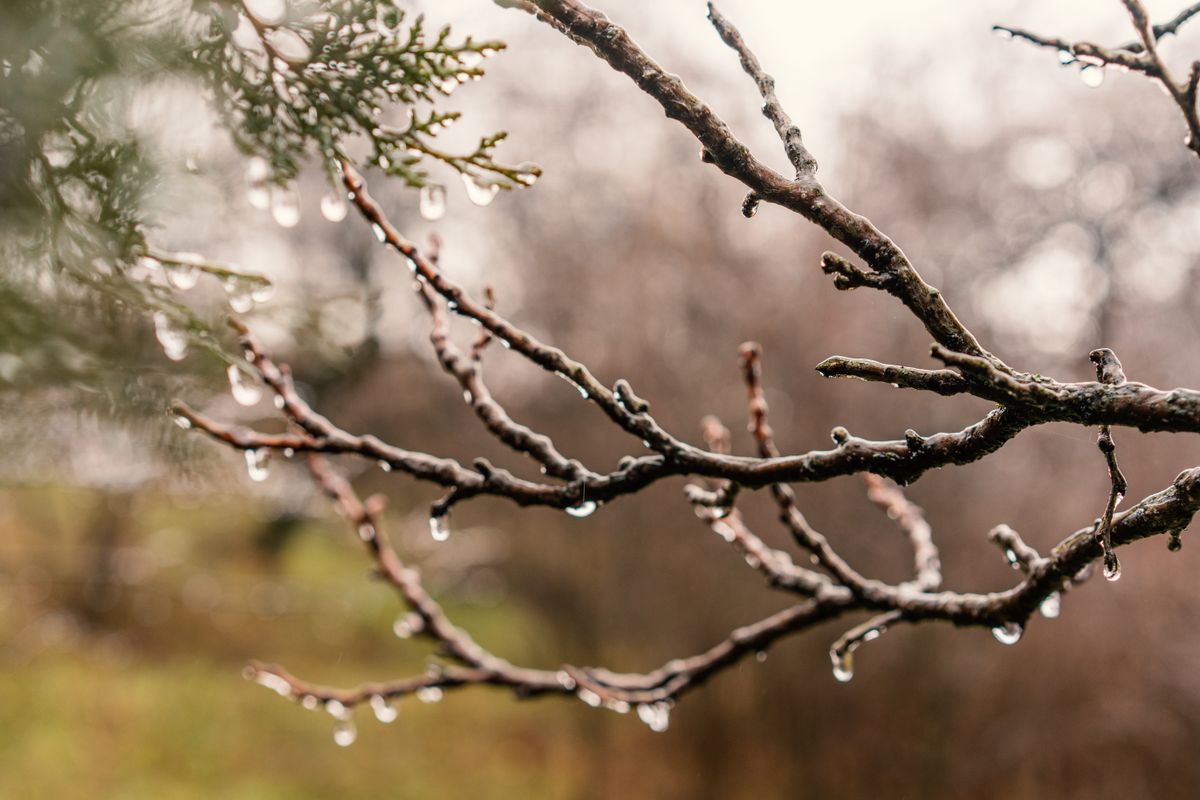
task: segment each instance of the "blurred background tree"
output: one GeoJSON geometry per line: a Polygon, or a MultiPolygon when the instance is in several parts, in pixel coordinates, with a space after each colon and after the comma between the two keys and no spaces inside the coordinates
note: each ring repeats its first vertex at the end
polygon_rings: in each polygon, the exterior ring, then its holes
{"type": "MultiPolygon", "coordinates": [[[[167,361],[146,314],[182,300],[208,330],[228,296],[219,274],[181,295],[163,269],[139,278],[132,251],[119,268],[53,264],[26,237],[49,230],[38,169],[8,82],[40,35],[94,39],[106,18],[92,2],[75,6],[78,33],[45,23],[45,6],[31,3],[4,24],[3,192],[6,258],[0,336],[5,484],[0,555],[1,791],[45,796],[184,797],[478,796],[483,797],[1031,797],[1186,796],[1200,778],[1188,745],[1200,725],[1200,689],[1190,677],[1197,606],[1183,562],[1150,543],[1135,548],[1121,584],[1087,586],[1065,600],[1067,622],[1032,627],[1018,648],[998,648],[988,635],[931,628],[893,634],[846,687],[829,678],[825,642],[794,641],[722,678],[675,713],[670,733],[658,737],[628,718],[480,694],[449,698],[436,710],[407,706],[394,727],[364,730],[354,748],[334,748],[326,720],[308,719],[236,678],[248,655],[280,660],[330,683],[420,668],[425,654],[379,636],[397,611],[390,594],[362,580],[359,555],[285,468],[251,490],[237,457],[179,436],[160,413],[168,393],[209,398],[213,413],[267,416],[221,389],[226,360],[167,361]]],[[[787,100],[823,161],[824,180],[900,239],[980,333],[1015,361],[1082,380],[1090,366],[1074,354],[1110,345],[1151,384],[1199,383],[1200,357],[1177,342],[1196,326],[1196,170],[1163,98],[1119,74],[1089,91],[1072,67],[1047,75],[1052,55],[1015,49],[986,32],[997,21],[1099,38],[1126,25],[1118,6],[1082,19],[1076,7],[999,1],[968,10],[930,3],[900,11],[864,0],[818,11],[727,4],[797,95],[787,100]],[[812,67],[836,48],[842,73],[812,67]]],[[[668,426],[683,431],[714,410],[732,423],[745,413],[736,371],[736,343],[759,338],[776,367],[768,397],[784,449],[814,447],[836,422],[866,436],[959,426],[984,407],[824,382],[808,368],[833,351],[868,352],[884,360],[925,348],[927,336],[886,299],[834,293],[814,268],[823,241],[773,208],[742,220],[738,187],[697,166],[694,142],[664,124],[658,110],[554,33],[466,0],[429,8],[441,19],[512,44],[481,89],[452,97],[484,131],[504,127],[547,171],[535,190],[482,210],[447,191],[443,265],[472,288],[494,283],[503,309],[608,374],[627,375],[668,426]]],[[[479,442],[452,386],[430,362],[410,284],[360,232],[319,221],[329,179],[320,165],[292,176],[264,148],[250,166],[197,99],[214,77],[184,47],[171,69],[195,82],[138,94],[139,81],[116,79],[109,91],[132,92],[112,139],[143,166],[114,174],[136,204],[111,203],[137,238],[273,279],[275,296],[255,308],[255,326],[321,396],[321,407],[349,426],[459,457],[476,456],[479,442]],[[300,225],[271,225],[272,198],[290,198],[278,175],[295,190],[300,225]],[[344,369],[365,348],[375,350],[371,370],[344,369]]],[[[675,483],[585,521],[485,504],[463,510],[453,549],[427,546],[428,489],[389,480],[392,528],[449,605],[483,642],[526,662],[601,661],[637,668],[696,647],[770,607],[768,592],[717,592],[739,574],[714,536],[663,507],[684,506],[675,483]]],[[[948,573],[964,584],[1006,586],[1011,574],[982,538],[1002,518],[1044,548],[1093,510],[1106,489],[1089,432],[1053,427],[1031,431],[988,461],[928,476],[910,491],[939,531],[948,573]]],[[[754,102],[695,7],[681,16],[631,1],[605,5],[754,142],[768,141],[754,102]]],[[[582,458],[616,457],[613,441],[577,423],[579,400],[570,388],[496,351],[490,382],[515,415],[535,417],[582,458]]],[[[1164,484],[1196,456],[1189,440],[1155,435],[1121,445],[1134,496],[1164,484]]],[[[850,479],[799,494],[816,526],[853,532],[878,523],[850,479]]],[[[861,564],[895,578],[899,540],[847,536],[837,544],[861,564]]],[[[27,117],[54,128],[76,80],[65,77],[27,117]]],[[[380,190],[397,218],[422,234],[421,198],[380,190]]],[[[220,6],[187,13],[199,28],[233,39],[220,6]]],[[[70,74],[81,47],[63,44],[45,75],[70,74]]],[[[130,46],[106,57],[167,80],[130,46]]],[[[450,129],[445,140],[469,152],[477,137],[450,129]]],[[[1172,46],[1195,53],[1194,35],[1172,46]]]]}

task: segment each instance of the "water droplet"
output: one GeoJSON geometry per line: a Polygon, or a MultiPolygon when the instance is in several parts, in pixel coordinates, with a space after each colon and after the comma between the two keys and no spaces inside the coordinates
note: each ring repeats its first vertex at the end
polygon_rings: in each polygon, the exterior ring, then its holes
{"type": "Polygon", "coordinates": [[[262,392],[260,387],[248,381],[237,365],[230,365],[227,370],[227,374],[231,389],[231,393],[236,402],[243,406],[253,406],[261,400],[262,392]]]}
{"type": "Polygon", "coordinates": [[[402,639],[407,639],[422,631],[424,627],[424,621],[420,615],[413,612],[397,618],[393,625],[393,632],[396,637],[402,639]]]}
{"type": "Polygon", "coordinates": [[[332,190],[321,198],[320,205],[320,210],[323,217],[330,222],[340,222],[346,218],[348,211],[348,206],[344,194],[337,190],[332,190]]]}
{"type": "Polygon", "coordinates": [[[335,725],[333,735],[335,743],[341,747],[348,747],[356,741],[357,735],[357,730],[355,725],[352,721],[344,720],[335,725]]]}
{"type": "Polygon", "coordinates": [[[377,223],[372,224],[372,231],[376,239],[381,243],[385,243],[387,239],[387,234],[383,227],[377,223]]]}
{"type": "Polygon", "coordinates": [[[257,449],[246,449],[244,453],[248,474],[251,480],[258,482],[262,482],[268,477],[269,471],[267,466],[269,459],[269,451],[257,449]]]}
{"type": "Polygon", "coordinates": [[[1047,595],[1042,601],[1039,606],[1039,611],[1044,618],[1051,619],[1057,618],[1060,614],[1061,610],[1061,594],[1056,591],[1047,595]]]}
{"type": "Polygon", "coordinates": [[[379,467],[383,472],[387,473],[392,471],[392,465],[387,461],[382,459],[377,462],[379,467]]]}
{"type": "Polygon", "coordinates": [[[274,691],[281,696],[290,696],[292,692],[290,684],[283,678],[273,673],[264,671],[258,671],[255,676],[255,680],[258,684],[274,691]]]}
{"type": "Polygon", "coordinates": [[[374,540],[376,537],[376,533],[375,526],[369,522],[363,522],[357,526],[357,531],[359,536],[362,541],[367,542],[374,540]]]}
{"type": "Polygon", "coordinates": [[[301,706],[305,709],[310,711],[315,710],[319,706],[319,701],[317,697],[313,695],[305,695],[301,700],[301,706]]]}
{"type": "Polygon", "coordinates": [[[577,693],[577,697],[588,706],[595,708],[600,706],[602,702],[601,697],[595,692],[587,688],[580,688],[577,693]]]}
{"type": "Polygon", "coordinates": [[[830,654],[833,675],[837,681],[845,683],[850,681],[853,677],[853,650],[850,649],[840,652],[836,648],[830,650],[830,654]]]}
{"type": "Polygon", "coordinates": [[[1121,566],[1115,551],[1110,550],[1104,554],[1104,566],[1102,574],[1107,581],[1114,582],[1120,579],[1121,575],[1121,566]]]}
{"type": "Polygon", "coordinates": [[[430,221],[435,221],[443,217],[446,209],[446,194],[444,186],[437,184],[427,184],[421,188],[419,198],[419,210],[422,217],[430,221]]]}
{"type": "Polygon", "coordinates": [[[164,312],[158,311],[153,314],[153,319],[156,337],[166,356],[173,361],[180,361],[186,356],[188,348],[188,338],[186,332],[180,330],[170,318],[164,312]]]}
{"type": "Polygon", "coordinates": [[[515,180],[519,183],[525,186],[531,186],[537,181],[541,174],[540,168],[531,162],[524,162],[516,166],[516,171],[515,180]]]}
{"type": "Polygon", "coordinates": [[[468,199],[474,204],[481,207],[489,205],[495,197],[499,190],[499,185],[463,173],[462,178],[468,199]]]}
{"type": "Polygon", "coordinates": [[[286,402],[283,396],[276,394],[273,398],[273,404],[276,409],[282,410],[285,406],[286,402]]]}
{"type": "Polygon", "coordinates": [[[1004,40],[1009,40],[1013,39],[1013,33],[1008,30],[1000,28],[996,28],[992,30],[998,37],[1004,40]]]}
{"type": "Polygon", "coordinates": [[[450,532],[448,527],[446,515],[431,516],[429,520],[429,526],[431,537],[438,542],[445,542],[449,537],[450,532]]]}
{"type": "Polygon", "coordinates": [[[1010,566],[1014,569],[1020,569],[1020,561],[1016,552],[1011,548],[1006,548],[1004,555],[1010,566]]]}
{"type": "Polygon", "coordinates": [[[259,210],[265,210],[270,207],[271,199],[270,189],[267,182],[271,173],[271,168],[267,161],[260,157],[253,157],[247,163],[245,178],[248,185],[247,194],[247,200],[252,207],[259,210]]]}
{"type": "Polygon", "coordinates": [[[188,430],[192,428],[192,423],[188,418],[181,415],[175,414],[173,418],[174,423],[180,428],[184,430],[188,430]]]}
{"type": "Polygon", "coordinates": [[[669,726],[670,705],[666,700],[653,703],[645,703],[637,705],[637,713],[640,720],[654,732],[665,732],[669,726]]]}
{"type": "Polygon", "coordinates": [[[330,699],[325,702],[324,707],[327,712],[336,719],[344,721],[350,719],[350,711],[341,701],[334,699],[330,699]]]}
{"type": "Polygon", "coordinates": [[[1098,88],[1103,84],[1106,76],[1104,67],[1088,64],[1081,69],[1079,74],[1081,80],[1085,86],[1092,88],[1098,88]]]}
{"type": "Polygon", "coordinates": [[[1074,63],[1076,57],[1068,50],[1062,49],[1058,51],[1058,57],[1061,64],[1065,66],[1074,63]]]}
{"type": "Polygon", "coordinates": [[[224,282],[223,287],[228,296],[228,302],[233,312],[241,314],[249,312],[254,307],[254,300],[251,292],[237,277],[230,277],[224,282]]]}
{"type": "Polygon", "coordinates": [[[262,282],[255,286],[250,292],[250,297],[253,302],[258,303],[264,303],[268,301],[273,297],[275,290],[275,285],[270,282],[262,282]]]}
{"type": "Polygon", "coordinates": [[[1007,645],[1014,645],[1019,641],[1023,633],[1023,628],[1020,624],[1013,622],[1008,622],[1000,626],[992,627],[992,633],[995,639],[1002,644],[1007,645]]]}
{"type": "Polygon", "coordinates": [[[1174,552],[1181,550],[1182,546],[1182,542],[1181,535],[1182,531],[1178,530],[1172,530],[1168,532],[1168,541],[1167,546],[1169,551],[1174,552]]]}
{"type": "Polygon", "coordinates": [[[415,692],[415,696],[420,702],[430,704],[439,702],[443,697],[443,690],[437,686],[427,686],[419,689],[415,692]]]}
{"type": "Polygon", "coordinates": [[[763,663],[768,659],[768,654],[766,650],[761,650],[755,653],[755,658],[758,663],[763,663]]]}
{"type": "Polygon", "coordinates": [[[575,506],[568,507],[564,510],[570,515],[577,518],[583,518],[589,516],[597,509],[598,505],[596,502],[588,500],[582,502],[575,506]]]}
{"type": "Polygon", "coordinates": [[[383,724],[388,724],[396,720],[398,716],[398,710],[394,707],[381,695],[372,695],[369,701],[376,719],[383,724]]]}
{"type": "Polygon", "coordinates": [[[300,219],[299,197],[292,188],[276,187],[271,191],[271,214],[276,223],[285,228],[291,228],[296,226],[300,219]]]}
{"type": "Polygon", "coordinates": [[[561,670],[556,673],[556,680],[565,690],[573,690],[576,686],[576,681],[565,670],[561,670]]]}
{"type": "Polygon", "coordinates": [[[171,263],[166,266],[164,271],[168,283],[175,288],[184,291],[191,289],[197,284],[200,274],[198,265],[191,263],[171,263]]]}

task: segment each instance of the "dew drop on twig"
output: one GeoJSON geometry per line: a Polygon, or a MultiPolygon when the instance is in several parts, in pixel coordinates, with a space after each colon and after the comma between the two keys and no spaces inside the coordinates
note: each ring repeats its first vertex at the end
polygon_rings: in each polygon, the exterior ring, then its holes
{"type": "Polygon", "coordinates": [[[594,501],[589,500],[581,502],[577,505],[565,508],[566,513],[577,518],[582,518],[590,516],[597,508],[598,504],[594,501]]]}
{"type": "Polygon", "coordinates": [[[269,474],[268,467],[269,455],[269,451],[258,449],[247,449],[244,452],[248,475],[252,481],[259,482],[265,481],[269,474]]]}
{"type": "Polygon", "coordinates": [[[320,210],[323,217],[330,222],[340,222],[346,218],[348,211],[348,207],[344,193],[337,190],[332,190],[321,198],[320,205],[320,210]]]}
{"type": "Polygon", "coordinates": [[[296,226],[300,219],[299,197],[293,189],[282,187],[275,187],[271,193],[271,214],[276,223],[285,228],[291,228],[296,226]]]}
{"type": "Polygon", "coordinates": [[[1049,593],[1039,604],[1039,611],[1044,618],[1051,619],[1057,618],[1060,614],[1061,608],[1061,594],[1057,591],[1049,593]]]}
{"type": "Polygon", "coordinates": [[[1093,64],[1087,64],[1079,71],[1080,78],[1084,85],[1091,88],[1098,88],[1103,84],[1106,76],[1104,68],[1093,64]]]}
{"type": "Polygon", "coordinates": [[[444,186],[437,184],[427,184],[420,189],[419,200],[419,210],[422,217],[427,220],[434,221],[441,219],[445,215],[446,205],[446,194],[444,186]]]}
{"type": "Polygon", "coordinates": [[[849,649],[840,652],[835,648],[830,650],[830,656],[833,675],[837,681],[844,683],[848,682],[853,679],[854,671],[854,662],[853,650],[849,649]]]}
{"type": "Polygon", "coordinates": [[[665,732],[669,726],[669,719],[671,707],[665,700],[653,703],[645,703],[637,705],[637,713],[640,720],[654,732],[665,732]]]}
{"type": "Polygon", "coordinates": [[[186,356],[188,348],[188,341],[187,334],[178,328],[166,313],[160,311],[153,313],[153,319],[156,337],[168,359],[175,361],[180,361],[186,356]]]}
{"type": "Polygon", "coordinates": [[[431,537],[438,542],[443,542],[448,539],[450,533],[447,521],[446,515],[439,515],[431,516],[429,520],[429,526],[431,537]]]}
{"type": "Polygon", "coordinates": [[[164,271],[168,283],[176,289],[184,291],[191,289],[197,284],[200,273],[198,265],[190,263],[171,263],[165,266],[164,271]]]}
{"type": "Polygon", "coordinates": [[[1020,624],[1013,622],[1008,622],[992,628],[992,633],[995,639],[1002,644],[1007,645],[1014,645],[1021,639],[1023,632],[1023,628],[1020,624]]]}
{"type": "Polygon", "coordinates": [[[430,704],[439,702],[443,697],[443,691],[440,687],[434,686],[427,686],[419,689],[415,692],[415,696],[420,702],[430,704]]]}
{"type": "Polygon", "coordinates": [[[261,388],[248,380],[237,365],[232,364],[227,368],[227,373],[232,395],[235,401],[242,406],[253,406],[261,400],[262,394],[261,388]]]}
{"type": "Polygon", "coordinates": [[[372,695],[369,701],[375,717],[381,723],[388,724],[396,720],[398,716],[398,710],[393,706],[381,695],[372,695]]]}
{"type": "Polygon", "coordinates": [[[462,178],[468,199],[474,204],[481,207],[489,205],[495,197],[499,190],[499,185],[463,173],[462,178]]]}
{"type": "Polygon", "coordinates": [[[355,724],[349,720],[344,720],[338,722],[335,726],[333,735],[335,743],[341,747],[348,747],[356,741],[357,735],[357,730],[355,724]]]}

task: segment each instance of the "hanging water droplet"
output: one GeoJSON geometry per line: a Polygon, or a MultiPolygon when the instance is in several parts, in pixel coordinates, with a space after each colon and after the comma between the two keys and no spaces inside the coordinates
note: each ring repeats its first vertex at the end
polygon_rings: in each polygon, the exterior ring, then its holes
{"type": "Polygon", "coordinates": [[[255,676],[255,680],[258,684],[274,691],[281,696],[289,696],[292,692],[291,685],[283,678],[273,673],[264,671],[258,671],[255,676]]]}
{"type": "Polygon", "coordinates": [[[419,689],[415,692],[415,696],[420,702],[430,704],[439,702],[443,697],[443,690],[437,686],[427,686],[419,689]]]}
{"type": "Polygon", "coordinates": [[[853,652],[851,648],[840,652],[835,648],[830,650],[830,654],[833,675],[837,681],[845,683],[850,681],[853,677],[853,652]]]}
{"type": "Polygon", "coordinates": [[[379,467],[383,472],[387,473],[392,471],[392,465],[387,461],[382,459],[377,462],[379,467]]]}
{"type": "Polygon", "coordinates": [[[728,505],[717,505],[712,507],[712,514],[715,520],[726,519],[732,511],[732,506],[728,505]]]}
{"type": "Polygon", "coordinates": [[[755,658],[758,663],[765,663],[768,657],[768,653],[764,650],[756,651],[755,658]]]}
{"type": "Polygon", "coordinates": [[[1075,62],[1075,57],[1071,51],[1064,49],[1058,50],[1058,56],[1060,63],[1065,66],[1075,62]]]}
{"type": "Polygon", "coordinates": [[[597,509],[598,505],[595,501],[586,500],[577,505],[565,508],[567,514],[577,518],[583,518],[592,514],[597,509]]]}
{"type": "Polygon", "coordinates": [[[200,274],[199,266],[192,263],[170,263],[164,268],[165,275],[169,284],[177,289],[185,291],[194,287],[198,281],[200,274]]]}
{"type": "Polygon", "coordinates": [[[1093,64],[1089,64],[1082,67],[1079,73],[1081,81],[1089,88],[1098,88],[1103,84],[1106,76],[1104,68],[1093,64]]]}
{"type": "Polygon", "coordinates": [[[438,542],[444,542],[449,538],[450,532],[448,527],[446,515],[430,516],[429,522],[429,526],[431,537],[438,542]]]}
{"type": "Polygon", "coordinates": [[[269,471],[267,466],[269,459],[269,451],[257,449],[246,449],[244,453],[248,474],[251,480],[258,482],[262,482],[268,477],[269,471]]]}
{"type": "Polygon", "coordinates": [[[446,194],[444,186],[437,184],[427,184],[421,188],[419,198],[419,210],[422,217],[430,221],[435,221],[443,217],[446,209],[446,194]]]}
{"type": "Polygon", "coordinates": [[[400,617],[393,623],[393,632],[396,637],[402,639],[407,639],[422,631],[424,627],[424,622],[421,616],[415,612],[411,612],[400,617]]]}
{"type": "Polygon", "coordinates": [[[327,712],[336,719],[344,721],[350,719],[350,711],[342,702],[336,699],[330,699],[325,702],[324,707],[327,712]]]}
{"type": "Polygon", "coordinates": [[[381,723],[388,724],[396,720],[398,716],[398,710],[394,707],[381,695],[372,695],[369,701],[376,719],[381,723]]]}
{"type": "Polygon", "coordinates": [[[499,185],[464,173],[462,178],[468,199],[474,204],[481,207],[489,205],[495,197],[499,190],[499,185]]]}
{"type": "Polygon", "coordinates": [[[373,524],[369,522],[363,522],[357,526],[357,531],[361,540],[365,542],[370,542],[376,538],[376,530],[373,524]]]}
{"type": "Polygon", "coordinates": [[[1002,644],[1007,645],[1014,645],[1019,641],[1023,633],[1023,628],[1020,624],[1013,622],[1007,622],[1000,626],[992,627],[992,633],[995,639],[1002,644]]]}
{"type": "Polygon", "coordinates": [[[1104,555],[1104,566],[1102,574],[1107,581],[1114,582],[1120,579],[1121,575],[1121,566],[1115,551],[1110,549],[1104,555]]]}
{"type": "Polygon", "coordinates": [[[276,409],[282,410],[286,406],[286,401],[282,395],[276,394],[273,398],[273,404],[276,409]]]}
{"type": "Polygon", "coordinates": [[[268,301],[273,297],[275,290],[275,285],[270,282],[263,282],[257,284],[250,292],[250,297],[253,302],[258,303],[264,303],[268,301]]]}
{"type": "Polygon", "coordinates": [[[254,307],[254,300],[251,292],[238,278],[231,276],[224,282],[223,287],[228,296],[228,303],[233,311],[240,314],[249,312],[254,307]]]}
{"type": "Polygon", "coordinates": [[[319,701],[317,697],[313,695],[304,695],[301,700],[301,706],[305,709],[311,711],[316,710],[319,704],[319,701]]]}
{"type": "Polygon", "coordinates": [[[595,708],[600,706],[602,702],[601,697],[595,692],[585,687],[578,690],[577,697],[588,706],[595,708]]]}
{"type": "Polygon", "coordinates": [[[355,725],[352,721],[344,720],[337,723],[334,728],[333,737],[336,744],[341,747],[348,747],[356,741],[357,735],[357,730],[355,725]]]}
{"type": "Polygon", "coordinates": [[[248,381],[237,365],[230,365],[227,370],[227,374],[231,389],[231,393],[236,402],[243,406],[253,406],[261,400],[262,392],[260,387],[248,381]]]}
{"type": "Polygon", "coordinates": [[[1014,569],[1020,569],[1020,561],[1016,552],[1011,548],[1006,548],[1004,555],[1010,566],[1014,569]]]}
{"type": "Polygon", "coordinates": [[[998,37],[1004,40],[1009,40],[1013,39],[1013,34],[1011,31],[1001,28],[994,28],[993,31],[998,37]]]}
{"type": "Polygon", "coordinates": [[[1168,541],[1167,546],[1169,551],[1174,552],[1181,550],[1182,546],[1182,541],[1181,537],[1182,531],[1178,530],[1172,530],[1168,532],[1168,541]]]}
{"type": "Polygon", "coordinates": [[[653,703],[645,703],[637,705],[637,713],[640,720],[654,732],[665,732],[669,726],[670,704],[666,700],[653,703]]]}
{"type": "Polygon", "coordinates": [[[188,418],[178,414],[172,415],[174,423],[180,428],[184,430],[190,430],[192,427],[192,423],[188,418]]]}
{"type": "Polygon", "coordinates": [[[385,230],[379,223],[374,223],[372,226],[372,231],[376,239],[381,243],[385,243],[387,239],[387,235],[385,230]]]}
{"type": "Polygon", "coordinates": [[[569,691],[575,689],[576,685],[575,679],[568,674],[565,670],[561,670],[556,673],[556,680],[560,686],[569,691]]]}
{"type": "Polygon", "coordinates": [[[330,222],[340,222],[347,216],[348,208],[345,195],[340,191],[336,190],[332,190],[321,198],[320,205],[320,210],[323,217],[330,222]]]}
{"type": "Polygon", "coordinates": [[[604,707],[619,714],[627,714],[630,710],[630,704],[626,701],[618,699],[610,699],[604,703],[604,707]]]}
{"type": "Polygon", "coordinates": [[[1056,591],[1047,595],[1039,605],[1039,611],[1044,618],[1051,619],[1057,618],[1060,614],[1061,608],[1061,594],[1056,591]]]}
{"type": "Polygon", "coordinates": [[[269,208],[271,203],[271,195],[269,186],[267,182],[271,171],[270,166],[266,160],[256,156],[248,161],[246,169],[245,178],[248,186],[247,191],[247,201],[254,209],[265,210],[269,208]]]}
{"type": "Polygon", "coordinates": [[[531,162],[524,162],[516,166],[515,180],[519,183],[525,186],[532,186],[541,175],[541,168],[531,162]]]}
{"type": "Polygon", "coordinates": [[[171,361],[180,361],[186,356],[188,348],[188,338],[186,332],[180,330],[164,312],[158,311],[153,314],[153,319],[155,330],[155,335],[165,354],[171,361]]]}
{"type": "Polygon", "coordinates": [[[271,214],[276,223],[285,228],[291,228],[296,226],[300,219],[299,197],[293,189],[284,187],[275,187],[271,193],[271,214]]]}

